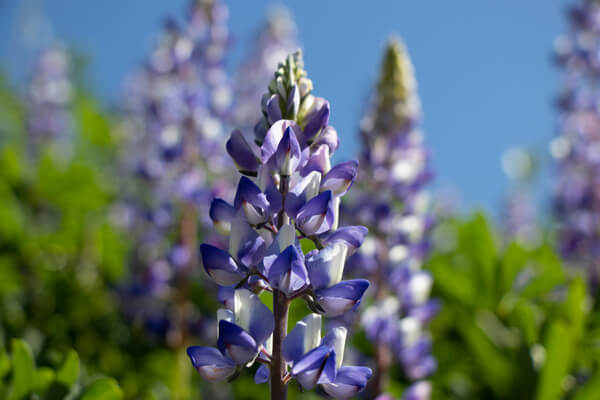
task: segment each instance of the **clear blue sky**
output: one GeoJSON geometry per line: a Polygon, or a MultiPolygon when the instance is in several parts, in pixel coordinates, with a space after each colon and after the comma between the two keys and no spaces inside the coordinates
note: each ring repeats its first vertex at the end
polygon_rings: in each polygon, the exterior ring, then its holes
{"type": "MultiPolygon", "coordinates": [[[[506,148],[516,145],[529,145],[545,155],[548,142],[554,134],[555,118],[552,102],[558,87],[560,75],[551,62],[551,49],[554,38],[565,29],[564,11],[568,0],[402,0],[390,1],[293,0],[285,3],[294,15],[304,49],[307,69],[315,84],[316,93],[329,99],[332,105],[332,121],[342,136],[342,158],[350,158],[357,150],[356,129],[364,100],[377,71],[383,46],[388,36],[394,33],[405,38],[415,65],[425,114],[425,127],[428,143],[433,151],[437,187],[456,186],[466,207],[481,206],[491,211],[495,210],[507,184],[500,167],[500,156],[506,148]]],[[[34,0],[0,0],[0,64],[16,82],[22,81],[29,59],[31,43],[23,35],[22,23],[29,11],[41,5],[52,28],[54,37],[85,52],[90,58],[90,80],[97,93],[108,103],[116,101],[124,76],[143,59],[164,16],[168,14],[181,16],[187,1],[107,0],[98,1],[52,0],[44,3],[34,0]]],[[[259,0],[245,1],[229,1],[231,30],[235,39],[232,66],[239,60],[245,46],[273,1],[259,0]]]]}

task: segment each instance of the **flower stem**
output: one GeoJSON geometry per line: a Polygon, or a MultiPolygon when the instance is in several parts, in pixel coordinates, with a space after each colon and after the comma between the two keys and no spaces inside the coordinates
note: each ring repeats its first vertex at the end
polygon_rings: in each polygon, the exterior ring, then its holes
{"type": "Polygon", "coordinates": [[[287,400],[287,386],[284,379],[287,372],[282,350],[283,344],[283,340],[287,333],[287,328],[289,305],[287,298],[280,290],[274,290],[273,295],[273,310],[275,322],[273,337],[273,346],[271,366],[270,370],[271,390],[271,400],[287,400]]]}
{"type": "Polygon", "coordinates": [[[370,384],[370,392],[373,398],[384,392],[387,385],[388,373],[391,364],[390,353],[390,349],[384,343],[378,343],[375,347],[375,358],[376,364],[375,373],[370,384]]]}
{"type": "MultiPolygon", "coordinates": [[[[284,293],[274,288],[273,293],[273,307],[274,323],[272,358],[270,369],[271,395],[272,400],[287,400],[287,383],[284,381],[287,374],[287,369],[282,350],[283,345],[283,341],[287,333],[289,302],[284,293]]],[[[280,178],[279,190],[282,196],[282,201],[284,204],[289,188],[289,177],[282,175],[280,178]]],[[[278,231],[284,225],[289,223],[289,218],[283,209],[281,210],[277,222],[278,231]]]]}

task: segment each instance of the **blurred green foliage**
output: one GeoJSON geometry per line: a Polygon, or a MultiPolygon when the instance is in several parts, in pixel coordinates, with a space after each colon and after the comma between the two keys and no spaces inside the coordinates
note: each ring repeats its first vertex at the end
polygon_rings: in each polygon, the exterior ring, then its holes
{"type": "Polygon", "coordinates": [[[567,273],[548,242],[534,250],[528,250],[515,242],[502,246],[489,222],[483,214],[475,214],[466,221],[448,220],[436,229],[437,250],[427,265],[435,277],[434,295],[443,301],[442,311],[432,324],[435,354],[440,365],[433,379],[437,398],[474,399],[528,399],[549,400],[570,397],[581,399],[598,398],[598,377],[590,378],[590,372],[596,368],[598,349],[588,354],[593,346],[586,339],[594,325],[595,312],[587,292],[586,282],[577,274],[567,273]]]}
{"type": "MultiPolygon", "coordinates": [[[[193,372],[187,363],[179,363],[179,368],[165,367],[176,365],[181,356],[169,350],[123,318],[119,302],[118,288],[126,276],[126,264],[130,246],[127,235],[116,227],[111,214],[118,188],[116,180],[119,175],[116,159],[119,144],[113,119],[99,106],[91,95],[80,91],[71,109],[77,132],[72,158],[58,158],[50,145],[33,158],[26,147],[25,108],[18,96],[0,79],[0,342],[23,337],[32,347],[36,355],[42,350],[40,362],[53,364],[72,348],[76,350],[89,372],[107,374],[118,379],[127,398],[135,399],[146,398],[189,398],[193,393],[186,378],[184,387],[180,384],[182,374],[189,377],[193,372]]],[[[95,399],[106,383],[94,383],[86,399],[95,399]]]]}
{"type": "Polygon", "coordinates": [[[116,381],[107,377],[90,376],[82,377],[80,370],[80,361],[76,352],[71,350],[64,356],[62,362],[58,365],[37,367],[32,350],[26,342],[15,338],[11,343],[11,352],[9,353],[4,346],[0,346],[0,398],[10,400],[40,399],[49,400],[58,400],[66,398],[77,400],[123,400],[123,393],[116,381]]]}

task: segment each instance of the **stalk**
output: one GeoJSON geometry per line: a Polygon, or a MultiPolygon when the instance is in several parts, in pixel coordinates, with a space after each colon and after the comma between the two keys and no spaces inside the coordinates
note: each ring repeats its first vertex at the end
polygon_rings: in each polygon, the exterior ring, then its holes
{"type": "Polygon", "coordinates": [[[270,370],[271,390],[271,400],[287,400],[287,386],[284,382],[284,378],[286,374],[286,366],[282,352],[283,340],[287,333],[289,303],[285,295],[278,290],[274,290],[273,295],[273,309],[275,322],[275,326],[273,336],[273,346],[271,366],[270,370]]]}
{"type": "MultiPolygon", "coordinates": [[[[283,345],[283,341],[287,333],[289,306],[289,302],[284,293],[276,289],[273,292],[273,311],[275,323],[274,328],[273,337],[272,358],[270,368],[271,400],[287,400],[287,384],[284,383],[284,379],[287,372],[282,350],[283,345]]],[[[282,174],[280,182],[280,191],[282,195],[283,202],[285,202],[285,198],[289,189],[289,177],[282,174]]],[[[283,210],[279,213],[277,224],[279,229],[284,225],[289,223],[289,217],[283,210]]]]}

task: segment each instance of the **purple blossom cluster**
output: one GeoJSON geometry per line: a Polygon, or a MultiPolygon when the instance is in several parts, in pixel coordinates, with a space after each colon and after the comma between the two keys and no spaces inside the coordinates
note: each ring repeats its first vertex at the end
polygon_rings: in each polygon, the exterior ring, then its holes
{"type": "Polygon", "coordinates": [[[360,180],[351,205],[353,221],[367,226],[370,231],[363,244],[350,261],[355,271],[368,276],[372,284],[367,296],[369,304],[363,312],[360,322],[369,341],[374,344],[376,369],[371,393],[374,397],[385,390],[388,373],[396,359],[409,382],[418,382],[416,387],[406,391],[405,399],[426,399],[430,390],[422,389],[430,384],[424,381],[436,368],[436,362],[431,353],[431,339],[425,328],[440,307],[438,301],[428,299],[433,282],[431,275],[420,268],[429,250],[429,232],[433,224],[428,208],[428,198],[424,188],[431,178],[428,153],[423,144],[423,134],[419,127],[421,114],[412,64],[402,43],[394,39],[389,42],[385,52],[381,73],[371,108],[361,123],[361,134],[363,145],[360,180]]]}
{"type": "MultiPolygon", "coordinates": [[[[130,212],[134,215],[133,222],[137,249],[134,262],[134,284],[127,292],[131,313],[159,331],[168,333],[168,339],[174,344],[183,342],[186,330],[198,324],[198,318],[187,303],[189,296],[188,280],[195,272],[198,235],[212,233],[212,223],[207,216],[210,200],[214,195],[227,196],[231,189],[226,177],[228,170],[233,167],[221,149],[224,136],[225,124],[232,102],[232,92],[225,68],[225,57],[230,43],[227,26],[228,10],[219,0],[195,0],[191,4],[185,25],[181,27],[171,20],[167,21],[157,44],[150,54],[144,66],[129,84],[126,95],[128,146],[126,162],[137,178],[134,186],[125,189],[133,191],[130,212]]],[[[207,239],[218,242],[219,238],[215,236],[207,239]]]]}
{"type": "Polygon", "coordinates": [[[597,285],[600,274],[600,229],[600,184],[600,106],[599,102],[600,76],[600,3],[592,0],[583,0],[569,10],[570,32],[556,40],[556,58],[564,71],[564,81],[558,104],[560,113],[559,122],[560,135],[552,141],[550,149],[553,156],[557,160],[558,173],[554,197],[554,208],[559,226],[558,240],[561,253],[573,266],[581,267],[586,271],[593,286],[597,285]]]}
{"type": "Polygon", "coordinates": [[[235,82],[235,105],[232,111],[233,125],[244,132],[251,131],[254,125],[261,115],[260,102],[266,85],[271,80],[272,72],[276,69],[279,62],[298,48],[298,44],[296,26],[287,9],[282,6],[271,9],[265,22],[259,31],[245,60],[239,67],[235,82]]]}
{"type": "Polygon", "coordinates": [[[233,204],[217,197],[211,202],[210,215],[217,229],[230,236],[227,249],[207,244],[201,245],[200,256],[204,270],[220,287],[219,296],[225,308],[218,310],[217,348],[194,346],[187,349],[192,363],[202,377],[210,381],[233,379],[243,368],[259,362],[254,379],[257,384],[269,382],[272,399],[286,399],[288,382],[295,379],[303,389],[309,390],[319,386],[334,399],[349,399],[365,387],[372,371],[366,367],[343,365],[347,330],[338,326],[321,337],[322,317],[338,317],[357,308],[370,282],[364,279],[342,280],[346,259],[359,248],[367,232],[363,226],[338,226],[340,201],[355,180],[358,162],[350,161],[331,166],[331,156],[339,145],[337,131],[329,125],[330,105],[326,100],[312,95],[312,84],[303,68],[301,53],[297,52],[280,63],[262,99],[262,116],[254,129],[254,142],[246,140],[242,132],[235,130],[227,143],[227,150],[241,174],[233,204]],[[288,313],[291,302],[304,300],[312,312],[296,324],[288,335],[288,313]],[[272,311],[264,303],[272,297],[272,311]]]}
{"type": "Polygon", "coordinates": [[[73,98],[72,67],[70,56],[67,51],[59,47],[51,47],[41,52],[36,62],[29,85],[26,98],[27,102],[27,143],[29,151],[32,155],[38,154],[42,147],[51,146],[62,158],[68,158],[71,152],[73,143],[73,122],[70,109],[73,98]]]}

